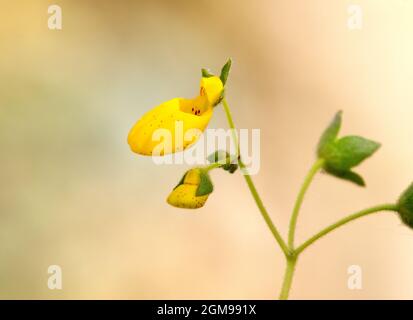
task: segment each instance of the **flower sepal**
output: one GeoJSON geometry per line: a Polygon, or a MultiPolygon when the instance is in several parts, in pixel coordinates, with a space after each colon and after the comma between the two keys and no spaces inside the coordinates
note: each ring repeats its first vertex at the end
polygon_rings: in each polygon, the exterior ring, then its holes
{"type": "Polygon", "coordinates": [[[408,227],[413,228],[413,183],[403,192],[398,201],[398,212],[403,223],[407,225],[408,227]]]}
{"type": "Polygon", "coordinates": [[[207,159],[210,163],[216,163],[221,164],[220,168],[232,174],[239,168],[238,164],[234,162],[235,157],[231,157],[231,155],[227,152],[223,150],[217,150],[208,156],[207,159]]]}
{"type": "Polygon", "coordinates": [[[334,176],[354,183],[360,186],[365,186],[364,179],[358,174],[351,170],[377,151],[380,146],[380,143],[358,136],[347,136],[340,138],[337,137],[341,126],[342,118],[342,112],[338,111],[329,126],[324,131],[319,141],[317,148],[317,157],[325,160],[323,168],[326,172],[334,176]]]}
{"type": "MultiPolygon", "coordinates": [[[[213,104],[213,108],[221,103],[225,96],[225,87],[230,71],[232,63],[232,61],[230,57],[228,60],[222,68],[221,71],[219,78],[222,84],[223,88],[219,97],[213,104]]],[[[215,75],[211,73],[208,69],[203,68],[202,67],[201,72],[203,78],[208,78],[215,77],[215,75]]]]}

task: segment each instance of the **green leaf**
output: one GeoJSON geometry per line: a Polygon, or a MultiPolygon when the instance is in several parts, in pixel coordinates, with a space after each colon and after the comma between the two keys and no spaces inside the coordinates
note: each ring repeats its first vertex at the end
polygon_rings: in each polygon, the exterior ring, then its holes
{"type": "Polygon", "coordinates": [[[231,67],[232,62],[231,58],[229,58],[225,65],[222,67],[221,71],[220,78],[224,86],[225,86],[226,83],[228,78],[231,67]]]}
{"type": "Polygon", "coordinates": [[[196,196],[201,196],[206,195],[212,193],[213,189],[213,185],[210,178],[208,173],[206,171],[202,170],[200,170],[200,183],[198,187],[196,192],[196,196]]]}
{"type": "Polygon", "coordinates": [[[338,140],[331,146],[325,151],[324,156],[328,166],[332,167],[337,170],[346,171],[353,167],[358,165],[364,160],[369,157],[380,147],[379,143],[357,136],[347,136],[338,140]]]}
{"type": "Polygon", "coordinates": [[[342,120],[342,111],[338,111],[327,128],[325,130],[321,136],[317,147],[317,153],[318,157],[323,158],[330,148],[334,143],[336,139],[340,129],[342,120]]]}
{"type": "Polygon", "coordinates": [[[202,77],[207,78],[214,76],[212,73],[210,73],[208,69],[202,68],[201,73],[202,71],[202,77]]]}
{"type": "Polygon", "coordinates": [[[357,185],[364,187],[365,185],[364,179],[358,174],[354,172],[349,170],[345,170],[341,171],[333,168],[327,167],[325,169],[327,173],[328,173],[338,178],[352,182],[356,184],[357,185]]]}

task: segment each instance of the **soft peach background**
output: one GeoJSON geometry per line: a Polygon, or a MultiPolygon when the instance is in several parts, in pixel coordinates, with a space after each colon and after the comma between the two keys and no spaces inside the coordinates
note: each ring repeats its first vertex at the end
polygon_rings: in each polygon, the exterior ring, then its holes
{"type": "MultiPolygon", "coordinates": [[[[185,170],[185,166],[155,166],[151,160],[131,153],[126,143],[126,136],[131,125],[149,108],[176,96],[191,96],[197,92],[200,67],[219,68],[230,55],[235,60],[227,94],[238,127],[261,129],[261,171],[254,179],[272,216],[282,233],[286,235],[289,216],[297,190],[314,157],[314,149],[320,133],[337,109],[344,110],[343,134],[359,134],[382,142],[383,146],[375,156],[358,168],[369,185],[363,189],[327,176],[318,176],[307,197],[298,225],[298,241],[302,241],[322,227],[353,211],[375,204],[394,200],[413,179],[413,89],[413,2],[404,0],[222,1],[22,1],[2,0],[0,14],[0,298],[82,298],[190,299],[207,298],[230,299],[271,299],[277,296],[284,268],[283,258],[261,217],[240,175],[229,176],[223,172],[212,173],[216,189],[205,207],[192,213],[167,206],[164,199],[185,170]],[[347,30],[347,6],[354,3],[361,4],[364,15],[363,30],[347,30]],[[47,28],[47,6],[58,3],[63,8],[63,31],[52,31],[47,28]],[[63,291],[52,291],[47,288],[47,266],[59,264],[63,270],[63,291]]],[[[301,257],[290,298],[307,299],[413,298],[413,231],[403,226],[395,215],[384,213],[354,223],[322,240],[301,257]],[[363,290],[347,289],[347,268],[353,264],[361,265],[363,272],[363,290]]],[[[224,113],[218,107],[210,127],[226,127],[224,113]]]]}

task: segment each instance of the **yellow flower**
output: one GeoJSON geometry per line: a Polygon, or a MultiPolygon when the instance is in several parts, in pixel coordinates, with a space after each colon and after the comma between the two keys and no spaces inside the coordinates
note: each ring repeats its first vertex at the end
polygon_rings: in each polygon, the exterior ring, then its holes
{"type": "Polygon", "coordinates": [[[196,141],[207,126],[213,113],[213,107],[218,103],[224,88],[223,84],[219,77],[213,76],[211,77],[203,77],[201,80],[199,96],[193,99],[177,98],[165,102],[146,113],[133,127],[130,131],[128,137],[128,144],[133,152],[144,155],[163,155],[176,152],[183,150],[196,141]]]}
{"type": "Polygon", "coordinates": [[[171,205],[179,208],[183,208],[194,209],[202,207],[205,203],[208,198],[209,194],[213,191],[213,187],[207,172],[199,168],[195,168],[188,171],[181,180],[181,182],[174,189],[167,198],[167,202],[171,205]]]}

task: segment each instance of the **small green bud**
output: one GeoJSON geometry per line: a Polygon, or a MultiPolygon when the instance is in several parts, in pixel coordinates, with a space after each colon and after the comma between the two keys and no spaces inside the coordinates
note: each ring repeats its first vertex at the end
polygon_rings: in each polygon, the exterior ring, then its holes
{"type": "Polygon", "coordinates": [[[227,164],[222,167],[225,171],[227,171],[231,174],[233,174],[238,168],[238,164],[230,163],[231,164],[227,164]]]}
{"type": "Polygon", "coordinates": [[[233,173],[238,169],[238,164],[236,163],[232,163],[231,161],[231,157],[229,153],[223,150],[217,150],[208,156],[207,159],[210,163],[217,163],[222,164],[221,168],[226,171],[227,171],[232,174],[233,173]]]}
{"type": "Polygon", "coordinates": [[[413,229],[413,182],[403,193],[400,197],[398,203],[398,211],[402,221],[408,226],[413,229]]]}
{"type": "Polygon", "coordinates": [[[352,168],[358,165],[377,151],[380,146],[380,144],[374,141],[358,136],[346,136],[338,139],[338,134],[341,126],[342,118],[342,113],[340,110],[335,116],[330,124],[323,133],[319,141],[317,149],[317,156],[320,158],[325,160],[324,167],[326,172],[334,176],[354,183],[360,186],[364,186],[365,184],[363,178],[352,170],[352,168]]]}

